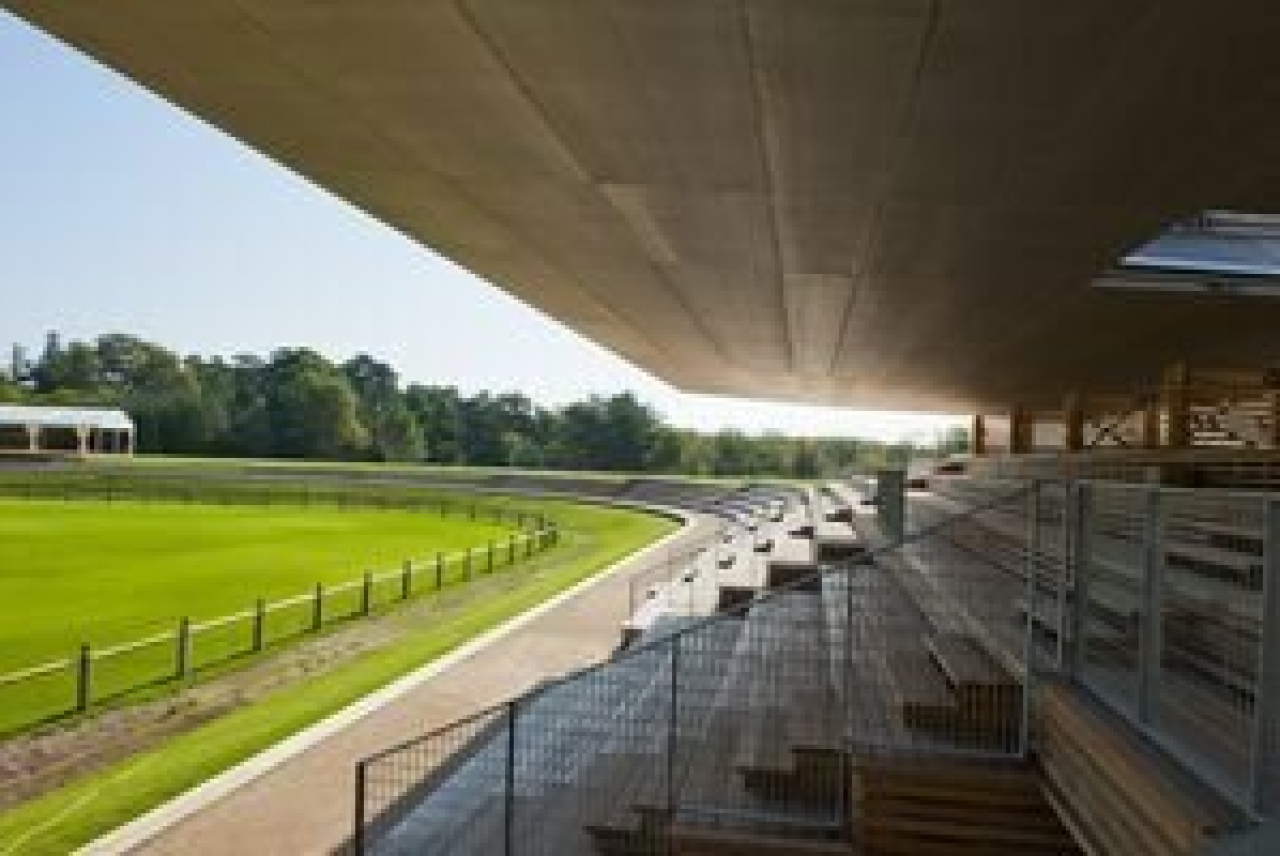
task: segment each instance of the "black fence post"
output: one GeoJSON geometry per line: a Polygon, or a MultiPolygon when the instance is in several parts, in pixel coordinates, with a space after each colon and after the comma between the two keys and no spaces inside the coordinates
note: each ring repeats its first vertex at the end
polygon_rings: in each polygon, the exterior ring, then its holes
{"type": "Polygon", "coordinates": [[[189,617],[183,617],[179,622],[176,638],[175,667],[176,677],[180,680],[186,679],[190,676],[192,663],[192,646],[191,623],[189,617]]]}
{"type": "Polygon", "coordinates": [[[370,614],[372,606],[373,572],[366,570],[363,576],[360,607],[362,615],[367,616],[370,614]]]}
{"type": "Polygon", "coordinates": [[[435,588],[438,592],[442,587],[443,583],[444,561],[444,556],[442,552],[437,552],[435,558],[435,588]]]}
{"type": "Polygon", "coordinates": [[[473,552],[472,548],[467,548],[465,552],[464,577],[464,580],[468,582],[471,580],[473,571],[473,552]]]}
{"type": "Polygon", "coordinates": [[[508,726],[505,781],[504,790],[505,803],[504,820],[504,853],[508,856],[514,852],[514,815],[516,802],[515,797],[516,753],[517,701],[513,700],[508,703],[507,716],[508,726]]]}
{"type": "Polygon", "coordinates": [[[266,606],[264,598],[258,598],[255,604],[252,632],[252,651],[256,653],[263,649],[265,632],[266,606]]]}
{"type": "Polygon", "coordinates": [[[508,564],[514,564],[516,552],[516,536],[513,534],[508,537],[508,564]]]}
{"type": "Polygon", "coordinates": [[[365,832],[366,818],[367,769],[365,760],[356,763],[356,793],[354,826],[352,842],[353,856],[363,856],[366,849],[365,832]]]}
{"type": "Polygon", "coordinates": [[[85,712],[89,707],[92,700],[93,659],[91,647],[88,643],[83,643],[80,649],[77,665],[77,679],[76,708],[77,712],[85,712]]]}
{"type": "Polygon", "coordinates": [[[494,543],[491,539],[487,544],[487,572],[491,574],[494,570],[494,543]]]}
{"type": "Polygon", "coordinates": [[[412,593],[412,583],[414,567],[412,560],[406,559],[403,564],[401,587],[402,600],[408,600],[412,593]]]}
{"type": "Polygon", "coordinates": [[[317,583],[315,587],[312,622],[312,630],[317,631],[322,627],[323,621],[323,583],[317,583]]]}
{"type": "Polygon", "coordinates": [[[674,824],[677,812],[676,771],[678,712],[679,647],[681,636],[677,634],[671,637],[670,669],[670,710],[666,748],[667,810],[667,830],[674,824]]]}

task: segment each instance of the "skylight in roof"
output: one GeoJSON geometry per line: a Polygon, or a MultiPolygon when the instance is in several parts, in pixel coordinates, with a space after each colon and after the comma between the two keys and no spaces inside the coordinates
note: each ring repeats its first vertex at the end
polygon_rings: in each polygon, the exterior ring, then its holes
{"type": "Polygon", "coordinates": [[[1215,210],[1176,224],[1122,258],[1117,266],[1095,282],[1098,287],[1248,295],[1280,296],[1280,216],[1215,210]]]}

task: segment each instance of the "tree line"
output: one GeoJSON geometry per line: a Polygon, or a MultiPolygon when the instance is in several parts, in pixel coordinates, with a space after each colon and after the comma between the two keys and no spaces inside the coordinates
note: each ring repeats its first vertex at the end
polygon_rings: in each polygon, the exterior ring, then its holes
{"type": "Polygon", "coordinates": [[[464,394],[453,386],[402,382],[392,366],[363,353],[339,364],[308,348],[280,348],[265,358],[244,354],[228,357],[180,356],[159,345],[125,334],[106,334],[89,341],[66,341],[51,332],[37,357],[15,345],[8,369],[0,372],[0,402],[120,407],[135,419],[139,452],[220,456],[419,462],[460,465],[728,476],[818,477],[862,466],[903,464],[915,454],[960,451],[965,445],[964,431],[950,432],[928,448],[853,438],[796,438],[773,434],[753,437],[731,429],[710,434],[676,428],[630,392],[593,396],[558,407],[541,406],[520,392],[464,394]]]}

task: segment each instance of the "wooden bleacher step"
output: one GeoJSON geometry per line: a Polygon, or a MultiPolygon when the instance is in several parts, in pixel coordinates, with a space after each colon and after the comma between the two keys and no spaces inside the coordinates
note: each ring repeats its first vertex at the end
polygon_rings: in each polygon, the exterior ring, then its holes
{"type": "Polygon", "coordinates": [[[671,831],[672,846],[670,852],[672,856],[782,856],[811,854],[815,856],[852,856],[855,852],[848,841],[807,840],[788,836],[784,837],[696,827],[676,826],[671,831]]]}
{"type": "Polygon", "coordinates": [[[893,682],[891,691],[903,722],[910,728],[934,731],[952,729],[958,720],[959,709],[946,678],[938,668],[932,656],[924,651],[903,649],[889,652],[886,657],[886,663],[893,682]]]}
{"type": "Polygon", "coordinates": [[[858,796],[856,840],[868,856],[896,856],[900,854],[983,854],[987,856],[1062,856],[1080,852],[1041,792],[1036,775],[1029,766],[1015,763],[986,764],[957,760],[909,758],[859,758],[854,789],[858,796]]]}
{"type": "Polygon", "coordinates": [[[1015,733],[1021,714],[1021,688],[1015,679],[988,655],[972,637],[958,633],[938,633],[928,639],[926,648],[949,685],[958,709],[958,725],[970,735],[996,737],[1015,733]]]}

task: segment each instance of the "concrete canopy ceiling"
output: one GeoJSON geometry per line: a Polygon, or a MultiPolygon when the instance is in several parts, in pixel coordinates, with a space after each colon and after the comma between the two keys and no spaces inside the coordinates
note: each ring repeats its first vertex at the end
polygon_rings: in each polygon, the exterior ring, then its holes
{"type": "Polygon", "coordinates": [[[1090,279],[1169,222],[1211,207],[1280,212],[1280,17],[1273,2],[923,0],[0,0],[1,4],[680,388],[755,397],[957,412],[1055,400],[1068,389],[1121,391],[1151,380],[1162,366],[1179,359],[1224,366],[1280,359],[1280,300],[1118,292],[1091,288],[1090,279]]]}

